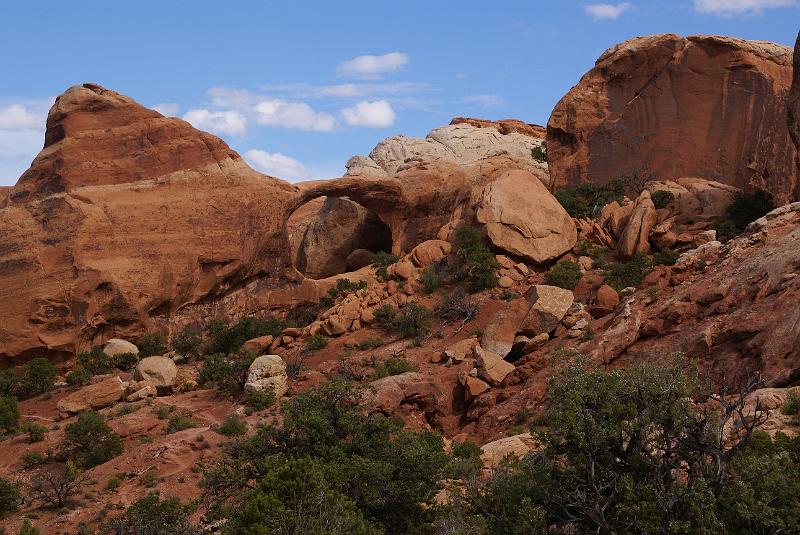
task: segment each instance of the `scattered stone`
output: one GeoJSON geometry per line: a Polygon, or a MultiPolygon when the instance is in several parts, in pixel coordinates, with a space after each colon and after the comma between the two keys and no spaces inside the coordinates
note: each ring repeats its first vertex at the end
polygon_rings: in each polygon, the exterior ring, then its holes
{"type": "Polygon", "coordinates": [[[167,393],[172,390],[177,374],[177,367],[172,359],[161,356],[151,356],[140,360],[135,369],[134,374],[135,379],[142,381],[146,381],[153,385],[158,391],[167,393]]]}
{"type": "Polygon", "coordinates": [[[275,338],[271,335],[267,335],[260,337],[256,338],[246,341],[243,345],[243,349],[255,355],[261,355],[269,348],[275,338]]]}
{"type": "Polygon", "coordinates": [[[472,349],[476,362],[478,376],[494,386],[499,385],[508,374],[512,372],[515,368],[513,364],[504,360],[500,355],[486,350],[477,345],[472,349]]]}
{"type": "Polygon", "coordinates": [[[573,293],[569,290],[553,286],[543,285],[534,285],[527,291],[525,298],[532,304],[529,311],[516,333],[531,337],[544,333],[549,333],[555,330],[574,301],[573,293]]]}
{"type": "Polygon", "coordinates": [[[615,289],[604,283],[597,291],[597,306],[605,309],[612,310],[619,304],[619,296],[615,289]]]}
{"type": "Polygon", "coordinates": [[[73,414],[88,410],[98,410],[110,406],[114,403],[120,401],[123,397],[125,393],[125,386],[119,377],[113,376],[99,381],[81,388],[58,401],[57,405],[57,409],[60,413],[73,414]]]}

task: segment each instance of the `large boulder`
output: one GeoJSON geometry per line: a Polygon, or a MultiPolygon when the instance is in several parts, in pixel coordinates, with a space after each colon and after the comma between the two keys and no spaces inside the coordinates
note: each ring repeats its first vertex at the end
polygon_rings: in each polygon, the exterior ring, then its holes
{"type": "Polygon", "coordinates": [[[798,172],[790,139],[786,129],[786,103],[792,75],[792,51],[787,47],[763,41],[752,41],[720,36],[698,36],[684,37],[668,34],[633,38],[604,52],[593,67],[556,105],[549,120],[547,130],[547,149],[550,172],[556,187],[587,181],[602,183],[637,170],[650,172],[660,179],[695,177],[718,180],[741,189],[761,188],[772,192],[779,204],[797,198],[798,172]]]}
{"type": "Polygon", "coordinates": [[[135,369],[134,376],[136,380],[149,382],[160,391],[171,390],[175,382],[177,375],[177,367],[171,358],[163,356],[151,356],[140,360],[135,369]]]}
{"type": "Polygon", "coordinates": [[[248,372],[244,388],[246,392],[250,392],[263,391],[271,388],[275,394],[276,398],[282,397],[288,390],[288,377],[286,371],[286,365],[280,356],[274,355],[263,355],[256,358],[250,366],[248,372]]]}
{"type": "Polygon", "coordinates": [[[506,356],[511,352],[519,327],[530,309],[530,305],[526,299],[520,298],[511,301],[500,310],[492,314],[483,330],[481,338],[481,344],[484,349],[500,355],[506,356]]]}
{"type": "Polygon", "coordinates": [[[561,205],[535,176],[522,170],[513,170],[505,173],[497,180],[487,185],[479,198],[476,220],[484,225],[489,239],[494,246],[515,256],[523,258],[535,263],[545,263],[557,258],[572,248],[577,240],[577,232],[574,222],[561,205]]]}
{"type": "Polygon", "coordinates": [[[139,350],[136,345],[123,339],[113,338],[106,342],[103,348],[103,353],[111,357],[114,357],[125,354],[139,355],[139,350]]]}
{"type": "Polygon", "coordinates": [[[122,399],[126,390],[124,385],[119,377],[115,376],[102,379],[96,382],[83,387],[59,400],[57,404],[57,409],[60,413],[73,414],[89,410],[98,410],[109,406],[122,399]]]}
{"type": "Polygon", "coordinates": [[[354,250],[386,250],[391,248],[391,235],[388,228],[374,215],[362,206],[350,200],[333,197],[327,197],[318,212],[299,229],[294,232],[303,235],[297,244],[297,250],[293,252],[297,269],[310,278],[322,279],[349,271],[348,259],[354,250]]]}
{"type": "Polygon", "coordinates": [[[515,366],[511,363],[504,360],[502,356],[490,351],[483,349],[480,345],[475,345],[472,349],[479,377],[488,383],[495,386],[500,384],[508,374],[515,370],[515,366]]]}
{"type": "Polygon", "coordinates": [[[558,287],[546,285],[533,285],[526,294],[526,299],[532,305],[517,331],[522,335],[528,337],[535,337],[541,334],[553,332],[574,302],[574,296],[572,291],[558,287]]]}
{"type": "Polygon", "coordinates": [[[488,443],[481,446],[481,459],[485,467],[492,468],[500,464],[508,458],[515,458],[520,459],[527,454],[537,446],[537,442],[529,432],[502,438],[488,443]]]}

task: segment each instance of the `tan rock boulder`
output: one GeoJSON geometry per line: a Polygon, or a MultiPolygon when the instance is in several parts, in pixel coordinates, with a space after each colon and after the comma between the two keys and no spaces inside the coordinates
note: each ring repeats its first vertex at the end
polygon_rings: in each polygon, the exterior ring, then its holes
{"type": "Polygon", "coordinates": [[[57,409],[60,413],[73,414],[89,410],[98,410],[109,406],[121,400],[125,394],[125,386],[119,377],[114,376],[103,379],[83,387],[59,400],[57,404],[57,409]]]}
{"type": "Polygon", "coordinates": [[[526,299],[520,298],[508,302],[507,306],[499,310],[492,315],[484,328],[481,338],[481,346],[486,350],[504,356],[508,355],[513,347],[515,338],[522,322],[530,309],[530,305],[526,299]]]}
{"type": "Polygon", "coordinates": [[[730,37],[701,35],[686,37],[668,34],[633,38],[604,52],[593,67],[556,105],[548,122],[547,147],[549,169],[556,187],[587,181],[604,183],[634,171],[647,169],[659,178],[696,177],[722,181],[740,189],[764,188],[774,194],[778,204],[787,203],[797,190],[798,174],[790,139],[786,128],[786,99],[792,76],[792,51],[787,47],[763,41],[749,41],[730,37]],[[663,147],[680,147],[674,152],[663,147]],[[766,139],[762,132],[771,132],[766,139]]]}
{"type": "Polygon", "coordinates": [[[511,363],[504,360],[502,356],[484,349],[477,345],[472,348],[472,350],[478,371],[478,376],[490,384],[495,386],[500,384],[508,374],[515,370],[515,366],[511,363]]]}
{"type": "Polygon", "coordinates": [[[452,246],[449,242],[441,240],[428,240],[416,246],[410,253],[410,258],[416,267],[423,269],[442,260],[450,253],[452,246]]]}
{"type": "Polygon", "coordinates": [[[103,348],[103,353],[109,356],[113,357],[128,353],[138,355],[139,353],[137,346],[132,343],[122,339],[116,338],[112,338],[106,342],[103,348]]]}
{"type": "Polygon", "coordinates": [[[472,354],[472,348],[479,344],[477,337],[472,336],[472,337],[461,340],[452,345],[443,351],[442,354],[445,359],[449,359],[456,363],[461,362],[468,356],[472,354]]]}
{"type": "Polygon", "coordinates": [[[272,343],[275,338],[271,335],[267,335],[265,336],[259,337],[246,341],[243,345],[243,349],[255,355],[260,355],[264,353],[269,347],[272,343]]]}
{"type": "Polygon", "coordinates": [[[470,376],[465,374],[462,384],[464,388],[465,397],[465,401],[469,402],[490,389],[490,385],[484,381],[478,378],[470,376]]]}
{"type": "Polygon", "coordinates": [[[577,232],[572,219],[539,179],[527,172],[517,170],[506,172],[498,179],[485,187],[478,201],[476,219],[485,226],[488,237],[493,245],[509,253],[535,263],[544,263],[557,258],[572,248],[577,240],[577,232]]]}
{"type": "Polygon", "coordinates": [[[149,382],[160,391],[172,389],[177,375],[177,367],[171,358],[160,356],[151,356],[140,360],[135,369],[134,376],[137,380],[149,382]]]}
{"type": "Polygon", "coordinates": [[[288,390],[288,378],[286,372],[286,366],[282,358],[276,355],[262,355],[254,360],[249,369],[246,381],[244,388],[246,392],[263,391],[269,389],[273,390],[277,398],[283,397],[288,390]]]}
{"type": "Polygon", "coordinates": [[[529,432],[521,434],[502,438],[481,446],[481,459],[485,467],[490,468],[496,467],[508,457],[522,458],[539,445],[529,432]]]}
{"type": "Polygon", "coordinates": [[[645,190],[640,195],[636,201],[632,212],[623,231],[621,233],[617,247],[617,254],[620,258],[628,259],[639,253],[648,253],[650,249],[649,242],[649,234],[656,222],[656,211],[650,196],[649,192],[645,190]]]}
{"type": "Polygon", "coordinates": [[[619,304],[619,294],[610,286],[604,283],[597,291],[597,305],[605,309],[612,310],[619,304]]]}
{"type": "Polygon", "coordinates": [[[545,333],[550,333],[554,331],[573,303],[574,299],[573,293],[569,290],[553,286],[543,285],[534,285],[528,291],[525,296],[527,300],[531,304],[530,309],[521,323],[517,332],[525,336],[532,337],[545,333]]]}

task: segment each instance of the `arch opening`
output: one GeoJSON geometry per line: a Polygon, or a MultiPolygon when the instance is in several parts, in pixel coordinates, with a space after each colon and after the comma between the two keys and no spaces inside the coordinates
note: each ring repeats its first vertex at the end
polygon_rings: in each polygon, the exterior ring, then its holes
{"type": "Polygon", "coordinates": [[[287,221],[287,227],[291,256],[294,267],[308,279],[322,279],[356,270],[370,264],[375,253],[392,250],[392,230],[373,212],[347,197],[323,196],[307,200],[292,212],[287,221]]]}

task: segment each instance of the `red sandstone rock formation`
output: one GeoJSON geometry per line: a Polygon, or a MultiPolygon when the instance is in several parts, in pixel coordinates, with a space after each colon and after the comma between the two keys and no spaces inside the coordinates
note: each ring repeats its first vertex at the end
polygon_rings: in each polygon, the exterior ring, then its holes
{"type": "MultiPolygon", "coordinates": [[[[800,32],[796,42],[794,53],[793,80],[789,96],[788,107],[789,129],[791,138],[798,149],[797,165],[800,169],[800,32]]],[[[797,183],[795,193],[795,198],[800,200],[800,183],[797,183]]]]}
{"type": "Polygon", "coordinates": [[[629,40],[606,51],[596,64],[556,106],[548,122],[547,143],[550,172],[556,186],[588,181],[603,183],[636,170],[648,170],[661,180],[690,176],[719,181],[743,189],[759,187],[772,192],[779,204],[797,198],[798,173],[785,124],[787,97],[791,80],[792,53],[789,48],[771,43],[715,36],[654,35],[629,40]]]}
{"type": "MultiPolygon", "coordinates": [[[[447,234],[460,224],[473,221],[485,188],[511,169],[519,169],[520,163],[506,153],[488,155],[464,166],[446,162],[411,162],[393,177],[350,177],[295,186],[255,172],[222,141],[175,118],[166,118],[117,93],[93,84],[73,87],[57,99],[48,117],[45,146],[15,187],[0,193],[0,359],[24,359],[39,355],[68,355],[113,337],[134,338],[146,331],[171,329],[217,317],[230,318],[265,312],[285,313],[294,307],[315,302],[333,282],[308,280],[292,266],[287,223],[293,213],[318,197],[346,197],[362,205],[390,228],[393,253],[406,253],[423,241],[447,234]]],[[[540,182],[547,181],[546,172],[535,167],[536,174],[519,174],[522,208],[530,209],[542,201],[540,182]]],[[[533,241],[564,225],[564,217],[545,218],[524,237],[533,241]]],[[[563,246],[562,254],[574,245],[574,230],[563,246]]],[[[506,224],[504,219],[487,218],[486,224],[506,224]]],[[[504,240],[514,244],[513,234],[504,240]]]]}

